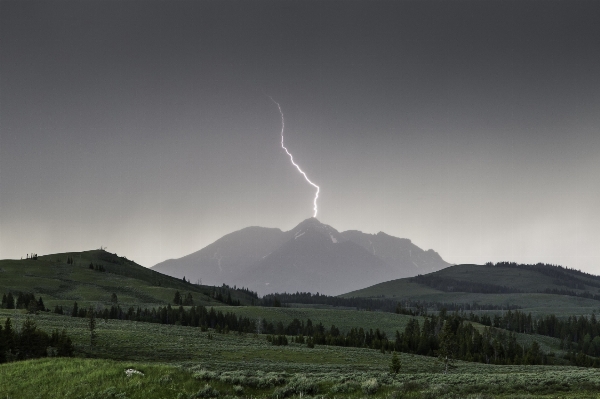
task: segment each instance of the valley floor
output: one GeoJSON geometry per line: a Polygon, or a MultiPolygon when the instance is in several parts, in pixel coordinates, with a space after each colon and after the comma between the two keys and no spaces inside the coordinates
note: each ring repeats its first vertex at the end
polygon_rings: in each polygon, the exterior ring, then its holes
{"type": "Polygon", "coordinates": [[[48,331],[65,328],[75,342],[76,358],[48,358],[0,364],[0,398],[161,398],[258,397],[263,398],[308,397],[451,398],[534,397],[555,398],[599,398],[600,375],[596,369],[555,366],[502,366],[457,362],[448,374],[444,374],[442,365],[435,358],[399,353],[402,367],[399,374],[389,374],[391,354],[368,349],[319,346],[311,349],[303,345],[274,346],[267,342],[264,335],[204,332],[197,328],[113,320],[99,320],[97,326],[98,342],[93,348],[89,346],[89,334],[85,319],[76,318],[46,313],[31,316],[19,311],[0,310],[0,323],[10,316],[17,330],[27,317],[34,319],[39,328],[48,331]],[[144,374],[126,375],[126,369],[135,369],[144,374]]]}

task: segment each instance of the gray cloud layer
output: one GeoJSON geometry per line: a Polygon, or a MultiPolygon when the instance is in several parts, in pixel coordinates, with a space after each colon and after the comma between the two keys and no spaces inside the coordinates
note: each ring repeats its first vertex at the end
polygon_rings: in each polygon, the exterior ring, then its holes
{"type": "Polygon", "coordinates": [[[286,144],[304,170],[321,188],[319,219],[341,230],[383,231],[435,250],[453,263],[495,261],[552,262],[600,274],[599,230],[600,110],[600,50],[599,3],[575,1],[419,2],[232,2],[226,1],[178,2],[41,2],[1,1],[0,10],[0,258],[94,248],[104,245],[147,266],[193,252],[231,231],[253,224],[289,229],[311,214],[313,190],[292,167],[279,145],[279,113],[264,92],[280,102],[286,117],[286,144]]]}

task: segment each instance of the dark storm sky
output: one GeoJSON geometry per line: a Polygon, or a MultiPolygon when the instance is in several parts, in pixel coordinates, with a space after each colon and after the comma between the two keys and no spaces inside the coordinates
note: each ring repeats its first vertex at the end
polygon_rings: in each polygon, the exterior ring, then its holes
{"type": "Polygon", "coordinates": [[[101,244],[146,266],[196,251],[225,234],[250,225],[289,229],[312,214],[313,190],[294,169],[280,146],[280,116],[267,94],[280,103],[286,118],[286,144],[308,176],[321,187],[318,219],[340,230],[354,229],[409,238],[424,249],[433,248],[451,263],[498,261],[549,262],[600,273],[600,2],[566,1],[101,1],[1,1],[0,11],[0,258],[98,248],[101,244]]]}

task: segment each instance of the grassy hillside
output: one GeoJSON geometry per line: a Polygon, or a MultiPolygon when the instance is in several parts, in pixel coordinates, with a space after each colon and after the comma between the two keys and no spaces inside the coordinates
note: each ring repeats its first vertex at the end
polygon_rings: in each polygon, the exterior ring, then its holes
{"type": "MultiPolygon", "coordinates": [[[[367,396],[380,398],[395,397],[425,398],[430,397],[469,397],[475,393],[482,393],[489,398],[525,395],[529,398],[542,397],[559,392],[562,398],[594,398],[599,387],[596,370],[557,366],[498,366],[458,361],[449,374],[442,374],[443,367],[436,358],[399,353],[402,367],[398,376],[387,373],[392,354],[367,349],[320,346],[311,349],[297,343],[283,347],[270,345],[263,336],[203,332],[196,328],[112,320],[98,323],[98,344],[90,349],[85,320],[52,314],[40,314],[31,316],[42,329],[65,328],[74,341],[78,358],[72,359],[50,358],[18,362],[0,365],[0,398],[36,397],[53,398],[96,398],[115,397],[138,398],[193,398],[218,396],[263,398],[313,396],[362,398],[367,396]],[[124,371],[130,367],[145,374],[127,377],[124,371]]],[[[0,324],[8,316],[12,317],[14,327],[18,328],[28,316],[21,311],[0,310],[0,324]]]]}
{"type": "Polygon", "coordinates": [[[481,305],[517,305],[534,314],[589,314],[600,310],[600,301],[580,296],[566,295],[547,293],[548,290],[568,291],[580,295],[584,293],[598,295],[596,285],[600,284],[600,277],[596,276],[584,275],[576,271],[565,269],[556,270],[551,267],[543,273],[535,270],[509,267],[474,265],[456,265],[421,277],[393,280],[342,295],[347,298],[355,297],[405,299],[429,302],[462,303],[466,304],[477,303],[481,305]],[[568,278],[558,278],[551,275],[556,271],[565,274],[568,278]],[[486,289],[508,292],[496,292],[484,293],[486,289]],[[466,288],[472,287],[470,292],[462,291],[466,288]]]}
{"type": "MultiPolygon", "coordinates": [[[[195,303],[205,305],[220,303],[213,298],[209,298],[215,288],[185,283],[180,279],[170,277],[139,265],[130,260],[102,250],[95,250],[82,252],[65,253],[41,256],[36,260],[0,260],[0,295],[9,292],[33,292],[36,297],[42,296],[46,306],[64,305],[70,308],[75,300],[81,306],[97,305],[110,306],[112,293],[116,293],[120,306],[149,306],[164,305],[172,301],[177,290],[181,293],[192,293],[195,303]],[[95,268],[101,266],[104,272],[90,269],[90,263],[95,268]],[[73,264],[67,263],[67,259],[73,259],[73,264]]],[[[233,299],[238,299],[243,303],[250,303],[251,298],[240,291],[230,290],[233,299]]]]}

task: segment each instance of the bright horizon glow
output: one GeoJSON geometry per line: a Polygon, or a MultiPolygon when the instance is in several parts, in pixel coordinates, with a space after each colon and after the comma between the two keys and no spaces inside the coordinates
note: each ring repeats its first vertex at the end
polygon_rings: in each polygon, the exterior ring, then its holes
{"type": "Polygon", "coordinates": [[[314,204],[314,213],[313,217],[316,217],[318,209],[317,206],[317,201],[320,191],[320,187],[314,183],[309,179],[304,171],[294,162],[292,154],[288,150],[284,145],[284,127],[285,129],[284,116],[280,104],[274,100],[271,96],[268,96],[271,100],[273,102],[277,105],[281,118],[282,127],[281,130],[281,146],[286,152],[289,156],[292,163],[304,177],[309,184],[316,188],[316,192],[315,197],[313,202],[314,204]]]}

